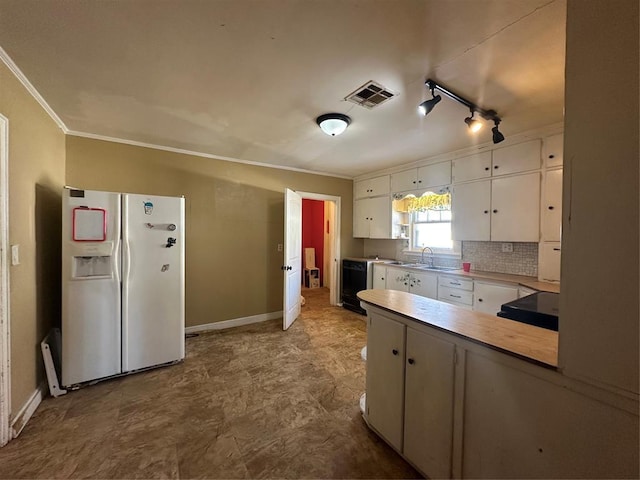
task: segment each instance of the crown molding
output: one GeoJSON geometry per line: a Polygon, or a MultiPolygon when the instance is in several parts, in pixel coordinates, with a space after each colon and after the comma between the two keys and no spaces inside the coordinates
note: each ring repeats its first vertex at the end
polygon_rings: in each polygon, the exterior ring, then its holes
{"type": "Polygon", "coordinates": [[[67,134],[69,131],[65,124],[31,83],[3,48],[0,46],[0,59],[39,104],[62,131],[67,134]]]}
{"type": "Polygon", "coordinates": [[[68,130],[67,135],[122,144],[170,152],[172,153],[183,154],[205,158],[260,167],[291,171],[308,174],[353,180],[353,177],[325,172],[278,165],[246,160],[194,151],[166,146],[113,137],[78,131],[68,130]]]}

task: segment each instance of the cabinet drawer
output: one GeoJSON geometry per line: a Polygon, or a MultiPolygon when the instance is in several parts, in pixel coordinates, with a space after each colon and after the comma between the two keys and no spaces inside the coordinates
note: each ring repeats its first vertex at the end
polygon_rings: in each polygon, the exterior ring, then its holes
{"type": "Polygon", "coordinates": [[[473,280],[454,277],[439,276],[439,287],[446,287],[464,290],[469,291],[473,291],[473,280]]]}
{"type": "Polygon", "coordinates": [[[450,302],[458,303],[470,306],[473,304],[473,293],[470,291],[460,290],[456,288],[443,287],[441,286],[438,291],[438,299],[443,301],[450,302]]]}

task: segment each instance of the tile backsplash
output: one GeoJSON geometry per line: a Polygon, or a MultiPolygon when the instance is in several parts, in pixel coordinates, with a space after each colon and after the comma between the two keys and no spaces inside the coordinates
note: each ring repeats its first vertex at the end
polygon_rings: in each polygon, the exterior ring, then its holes
{"type": "MultiPolygon", "coordinates": [[[[433,261],[435,265],[461,268],[461,262],[470,262],[473,270],[538,277],[538,243],[532,242],[512,242],[513,252],[506,253],[501,250],[503,242],[485,242],[463,241],[462,246],[462,259],[436,256],[433,261]]],[[[364,257],[371,257],[377,255],[381,258],[391,258],[406,261],[417,261],[417,255],[406,255],[403,250],[407,244],[407,240],[380,240],[364,239],[364,257]]]]}
{"type": "Polygon", "coordinates": [[[475,270],[537,277],[538,273],[538,243],[530,242],[512,242],[513,248],[513,252],[505,253],[501,250],[502,242],[480,242],[464,241],[462,244],[462,261],[471,263],[471,269],[475,270]]]}

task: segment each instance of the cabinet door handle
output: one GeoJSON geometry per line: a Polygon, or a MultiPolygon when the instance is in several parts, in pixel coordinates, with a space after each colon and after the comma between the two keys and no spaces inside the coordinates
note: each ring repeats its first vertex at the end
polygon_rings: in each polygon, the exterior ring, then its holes
{"type": "Polygon", "coordinates": [[[550,210],[553,210],[554,208],[554,206],[548,206],[549,211],[550,210]]]}
{"type": "Polygon", "coordinates": [[[381,277],[381,280],[385,280],[385,278],[383,277],[381,277]]]}
{"type": "Polygon", "coordinates": [[[495,209],[494,208],[493,213],[498,213],[498,211],[499,210],[495,209]]]}
{"type": "Polygon", "coordinates": [[[414,359],[410,358],[407,360],[410,365],[413,365],[415,363],[414,359]]]}
{"type": "Polygon", "coordinates": [[[418,183],[422,183],[422,181],[420,180],[418,180],[418,183]]]}
{"type": "Polygon", "coordinates": [[[485,171],[489,171],[489,167],[485,167],[485,171]]]}
{"type": "Polygon", "coordinates": [[[398,351],[397,349],[392,349],[392,354],[395,356],[397,356],[399,352],[398,351]]]}
{"type": "Polygon", "coordinates": [[[556,158],[555,157],[555,155],[551,154],[547,157],[550,159],[556,158]]]}
{"type": "Polygon", "coordinates": [[[490,212],[488,210],[484,210],[484,214],[488,214],[490,212]]]}
{"type": "Polygon", "coordinates": [[[413,184],[417,184],[416,183],[415,179],[414,181],[412,181],[413,184]]]}
{"type": "Polygon", "coordinates": [[[494,169],[498,169],[499,167],[500,166],[496,165],[495,164],[494,169]]]}
{"type": "Polygon", "coordinates": [[[483,299],[481,298],[478,299],[479,302],[483,302],[483,299]]]}

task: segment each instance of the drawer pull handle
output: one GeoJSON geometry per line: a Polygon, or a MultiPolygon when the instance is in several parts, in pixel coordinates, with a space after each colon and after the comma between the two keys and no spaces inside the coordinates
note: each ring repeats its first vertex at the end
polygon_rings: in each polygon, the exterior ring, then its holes
{"type": "Polygon", "coordinates": [[[399,354],[397,353],[399,353],[397,349],[393,349],[392,352],[392,354],[395,356],[399,354]]]}
{"type": "Polygon", "coordinates": [[[450,285],[455,285],[460,286],[461,284],[462,283],[454,282],[450,282],[449,281],[450,285]]]}
{"type": "Polygon", "coordinates": [[[457,295],[450,294],[450,297],[455,298],[461,298],[461,296],[457,295]]]}
{"type": "Polygon", "coordinates": [[[555,251],[561,251],[561,248],[558,248],[556,247],[552,249],[555,251]]]}

